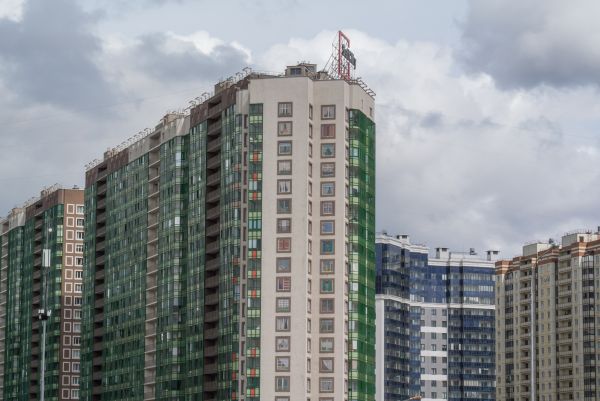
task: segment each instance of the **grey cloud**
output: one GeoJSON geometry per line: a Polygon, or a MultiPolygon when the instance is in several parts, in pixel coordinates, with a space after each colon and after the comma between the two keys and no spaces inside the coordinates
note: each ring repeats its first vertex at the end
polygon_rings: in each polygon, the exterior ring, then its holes
{"type": "Polygon", "coordinates": [[[17,22],[0,18],[0,70],[5,85],[18,96],[21,101],[56,105],[66,109],[79,110],[82,105],[103,105],[110,101],[114,93],[93,60],[101,52],[101,43],[91,30],[99,15],[84,12],[74,0],[29,0],[24,7],[22,20],[17,22]]]}
{"type": "Polygon", "coordinates": [[[486,1],[470,0],[466,19],[461,23],[462,35],[462,43],[459,54],[463,64],[468,71],[476,73],[482,72],[491,75],[500,87],[507,89],[520,88],[531,88],[541,85],[561,87],[587,85],[597,85],[600,79],[600,52],[596,44],[600,30],[595,18],[600,10],[600,4],[589,0],[576,0],[567,2],[560,0],[527,0],[516,2],[497,0],[486,1]]]}
{"type": "Polygon", "coordinates": [[[188,81],[201,79],[210,81],[224,77],[224,74],[232,74],[238,71],[246,65],[246,55],[241,51],[229,45],[217,45],[209,55],[200,52],[190,43],[178,43],[177,52],[167,49],[169,41],[176,40],[161,33],[153,33],[140,37],[140,42],[133,51],[135,61],[143,72],[163,81],[188,81]]]}

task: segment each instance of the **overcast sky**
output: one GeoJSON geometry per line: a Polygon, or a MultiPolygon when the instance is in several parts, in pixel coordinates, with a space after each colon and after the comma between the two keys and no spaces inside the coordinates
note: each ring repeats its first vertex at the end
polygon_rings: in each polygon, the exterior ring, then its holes
{"type": "Polygon", "coordinates": [[[248,66],[259,70],[282,71],[285,65],[303,60],[326,64],[336,30],[343,29],[350,37],[358,62],[358,73],[377,94],[377,229],[412,235],[413,241],[460,250],[499,248],[503,257],[514,257],[523,242],[560,236],[568,230],[600,226],[600,93],[600,24],[600,3],[592,0],[491,0],[441,1],[427,0],[379,1],[222,0],[217,2],[181,0],[0,0],[0,105],[2,156],[0,160],[0,216],[54,182],[83,185],[84,164],[146,127],[153,127],[166,111],[186,107],[189,100],[212,88],[213,83],[248,66]]]}

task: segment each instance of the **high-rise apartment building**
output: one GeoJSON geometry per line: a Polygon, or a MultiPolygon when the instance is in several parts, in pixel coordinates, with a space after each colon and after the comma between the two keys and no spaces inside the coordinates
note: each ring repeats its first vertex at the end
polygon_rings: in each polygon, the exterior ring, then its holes
{"type": "Polygon", "coordinates": [[[82,400],[160,400],[333,401],[374,399],[375,331],[374,185],[375,151],[374,100],[360,82],[335,79],[308,63],[290,67],[281,76],[251,73],[244,78],[217,83],[214,94],[185,113],[167,115],[145,135],[105,154],[103,160],[90,166],[86,174],[86,279],[84,358],[82,362],[82,400]]]}
{"type": "Polygon", "coordinates": [[[573,400],[589,401],[600,399],[600,351],[597,346],[600,341],[600,300],[598,296],[600,277],[600,234],[589,231],[569,233],[562,237],[561,244],[537,242],[525,245],[521,256],[497,262],[496,299],[497,313],[496,318],[497,336],[496,349],[497,399],[504,401],[550,401],[573,400]]]}
{"type": "Polygon", "coordinates": [[[406,235],[393,237],[386,234],[379,234],[376,243],[377,293],[376,307],[377,313],[376,343],[377,347],[377,401],[403,401],[418,395],[425,401],[458,400],[494,400],[494,260],[498,251],[488,251],[485,258],[478,257],[474,251],[467,253],[450,252],[447,248],[436,248],[435,257],[429,257],[429,250],[426,246],[412,244],[406,235]]]}
{"type": "Polygon", "coordinates": [[[13,209],[6,218],[0,219],[0,398],[4,400],[37,400],[41,398],[42,374],[44,370],[44,395],[46,400],[79,400],[80,345],[83,261],[83,232],[84,220],[83,191],[78,189],[63,189],[55,186],[42,191],[41,196],[31,200],[21,207],[13,209]],[[42,309],[46,327],[45,342],[40,314],[42,309]],[[41,357],[44,348],[45,359],[41,357]]]}

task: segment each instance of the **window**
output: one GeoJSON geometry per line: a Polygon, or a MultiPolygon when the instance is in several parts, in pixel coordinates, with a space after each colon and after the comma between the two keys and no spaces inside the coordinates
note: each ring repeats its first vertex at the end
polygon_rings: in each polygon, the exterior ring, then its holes
{"type": "Polygon", "coordinates": [[[325,353],[330,353],[334,351],[334,338],[328,337],[323,337],[325,338],[320,338],[320,352],[325,353]]]}
{"type": "Polygon", "coordinates": [[[82,310],[80,309],[77,309],[73,310],[73,319],[77,320],[81,320],[82,316],[82,310]]]}
{"type": "Polygon", "coordinates": [[[321,163],[321,177],[325,178],[334,177],[335,177],[335,163],[327,162],[328,163],[323,162],[325,163],[321,163]]]}
{"type": "Polygon", "coordinates": [[[75,253],[83,253],[84,249],[84,245],[82,244],[75,244],[75,253]]]}
{"type": "Polygon", "coordinates": [[[326,119],[335,119],[336,110],[335,109],[335,105],[324,105],[322,106],[321,107],[321,118],[325,120],[326,119]]]}
{"type": "Polygon", "coordinates": [[[79,293],[83,292],[82,291],[83,285],[78,283],[77,282],[74,286],[74,292],[79,293]]]}
{"type": "Polygon", "coordinates": [[[292,210],[292,200],[290,199],[277,199],[277,213],[282,214],[290,214],[292,210]]]}
{"type": "MultiPolygon", "coordinates": [[[[325,144],[321,144],[321,157],[324,158],[331,158],[335,157],[335,144],[333,143],[323,143],[325,144]]],[[[288,154],[291,154],[291,142],[290,145],[290,153],[288,154]]]]}
{"type": "Polygon", "coordinates": [[[290,357],[288,356],[278,356],[274,359],[276,359],[276,371],[289,371],[290,369],[290,357]]]}
{"type": "Polygon", "coordinates": [[[281,317],[276,317],[276,331],[290,331],[290,317],[288,316],[285,316],[281,317]]]}
{"type": "Polygon", "coordinates": [[[321,139],[335,139],[335,128],[336,128],[335,124],[322,124],[321,127],[321,139]]]}
{"type": "Polygon", "coordinates": [[[335,253],[335,249],[334,245],[335,243],[333,239],[329,239],[327,240],[321,240],[320,242],[321,246],[320,247],[320,251],[321,255],[331,255],[335,253]]]}
{"type": "Polygon", "coordinates": [[[333,182],[322,182],[321,185],[321,196],[325,197],[334,196],[335,194],[335,183],[333,182]]]}
{"type": "Polygon", "coordinates": [[[276,269],[277,273],[287,273],[291,272],[291,259],[286,257],[287,258],[277,258],[276,261],[276,269]]]}
{"type": "Polygon", "coordinates": [[[335,260],[333,259],[324,259],[320,261],[320,273],[323,274],[333,274],[335,270],[335,260]]]}
{"type": "Polygon", "coordinates": [[[290,194],[292,191],[292,181],[290,180],[278,180],[278,194],[290,194]]]}
{"type": "Polygon", "coordinates": [[[290,121],[286,121],[284,122],[278,122],[278,136],[291,136],[292,134],[292,122],[290,121]]]}
{"type": "Polygon", "coordinates": [[[278,116],[281,117],[291,117],[292,115],[292,103],[290,102],[282,102],[278,103],[278,116]]]}
{"type": "Polygon", "coordinates": [[[72,376],[71,379],[71,385],[74,386],[79,386],[80,379],[79,376],[72,376]]]}
{"type": "Polygon", "coordinates": [[[335,232],[335,221],[331,220],[324,220],[326,221],[321,221],[321,228],[320,230],[322,235],[334,234],[335,232]]]}
{"type": "Polygon", "coordinates": [[[309,119],[311,119],[312,121],[313,117],[313,105],[311,104],[309,104],[309,119]]]}
{"type": "Polygon", "coordinates": [[[76,239],[81,240],[85,239],[84,238],[84,232],[82,231],[76,231],[76,239]]]}
{"type": "Polygon", "coordinates": [[[80,364],[79,362],[76,362],[72,363],[71,371],[74,372],[79,372],[80,370],[80,364]]]}
{"type": "Polygon", "coordinates": [[[73,345],[79,345],[81,344],[81,340],[80,336],[74,336],[73,335],[72,340],[73,345]]]}
{"type": "Polygon", "coordinates": [[[276,398],[275,396],[275,401],[290,401],[290,398],[288,397],[277,396],[276,398]]]}
{"type": "Polygon", "coordinates": [[[291,308],[290,299],[291,298],[282,298],[280,297],[276,299],[276,311],[282,313],[289,313],[291,308]]]}
{"type": "Polygon", "coordinates": [[[320,378],[319,381],[319,391],[322,393],[328,393],[333,392],[334,388],[334,379],[332,378],[320,378]]]}
{"type": "Polygon", "coordinates": [[[80,359],[80,350],[78,349],[73,349],[71,355],[72,359],[80,359]]]}
{"type": "Polygon", "coordinates": [[[334,319],[332,318],[321,318],[320,321],[320,333],[333,333],[334,331],[334,319]]]}
{"type": "Polygon", "coordinates": [[[82,305],[82,297],[74,297],[73,302],[74,300],[73,304],[76,305],[82,305]]]}
{"type": "Polygon", "coordinates": [[[277,166],[278,170],[278,174],[281,175],[291,175],[292,173],[292,161],[290,160],[282,160],[278,162],[277,166]]]}
{"type": "Polygon", "coordinates": [[[76,213],[81,215],[84,214],[84,206],[82,205],[77,205],[76,208],[76,213]]]}
{"type": "Polygon", "coordinates": [[[330,278],[326,278],[328,279],[321,279],[320,282],[320,292],[323,293],[333,293],[334,291],[334,279],[330,278]]]}
{"type": "Polygon", "coordinates": [[[291,277],[277,277],[276,280],[276,284],[277,292],[287,292],[291,291],[291,277]]]}
{"type": "Polygon", "coordinates": [[[280,391],[285,391],[285,392],[289,391],[290,381],[290,380],[289,376],[276,376],[276,386],[275,391],[282,392],[280,391]]]}
{"type": "Polygon", "coordinates": [[[322,201],[321,204],[321,215],[326,216],[333,216],[335,213],[335,202],[333,201],[322,201]]]}
{"type": "Polygon", "coordinates": [[[82,218],[78,218],[77,217],[76,222],[77,227],[84,227],[84,219],[82,218]]]}
{"type": "Polygon", "coordinates": [[[334,299],[330,298],[325,298],[327,299],[321,299],[320,302],[320,312],[323,313],[334,313],[334,299]]]}
{"type": "Polygon", "coordinates": [[[83,277],[83,271],[81,270],[75,270],[75,279],[82,279],[83,277]]]}
{"type": "Polygon", "coordinates": [[[290,349],[290,337],[276,337],[276,351],[281,352],[289,351],[290,349]]]}
{"type": "Polygon", "coordinates": [[[332,358],[320,358],[320,372],[325,373],[333,373],[334,371],[334,359],[332,358]]]}
{"type": "Polygon", "coordinates": [[[290,141],[282,141],[278,142],[278,155],[282,156],[283,155],[292,155],[292,142],[290,141]]]}
{"type": "Polygon", "coordinates": [[[290,252],[291,250],[291,238],[278,238],[277,241],[277,252],[290,252]]]}
{"type": "Polygon", "coordinates": [[[280,233],[290,233],[291,231],[291,219],[289,218],[281,218],[277,219],[277,232],[280,233]]]}
{"type": "Polygon", "coordinates": [[[73,332],[76,333],[80,333],[81,331],[81,323],[73,323],[73,332]]]}

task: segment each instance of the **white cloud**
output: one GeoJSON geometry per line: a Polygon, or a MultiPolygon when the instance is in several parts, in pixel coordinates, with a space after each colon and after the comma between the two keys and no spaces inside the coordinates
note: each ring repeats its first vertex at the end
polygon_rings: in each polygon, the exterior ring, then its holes
{"type": "Polygon", "coordinates": [[[5,18],[15,21],[18,21],[22,18],[23,8],[25,0],[2,0],[0,3],[0,19],[5,18]]]}
{"type": "MultiPolygon", "coordinates": [[[[434,43],[401,41],[390,43],[357,31],[348,31],[358,61],[359,73],[377,94],[377,229],[411,234],[415,239],[432,245],[449,245],[455,249],[482,248],[501,248],[507,257],[517,252],[521,243],[532,238],[547,238],[575,227],[595,226],[597,219],[595,201],[600,195],[598,170],[590,167],[597,161],[596,148],[600,143],[587,135],[600,125],[599,115],[600,95],[592,88],[558,89],[543,87],[527,90],[499,90],[492,76],[484,74],[465,74],[452,49],[434,43]]],[[[292,39],[286,44],[274,46],[258,59],[271,69],[303,59],[324,61],[335,32],[323,32],[311,39],[292,39]]]]}

